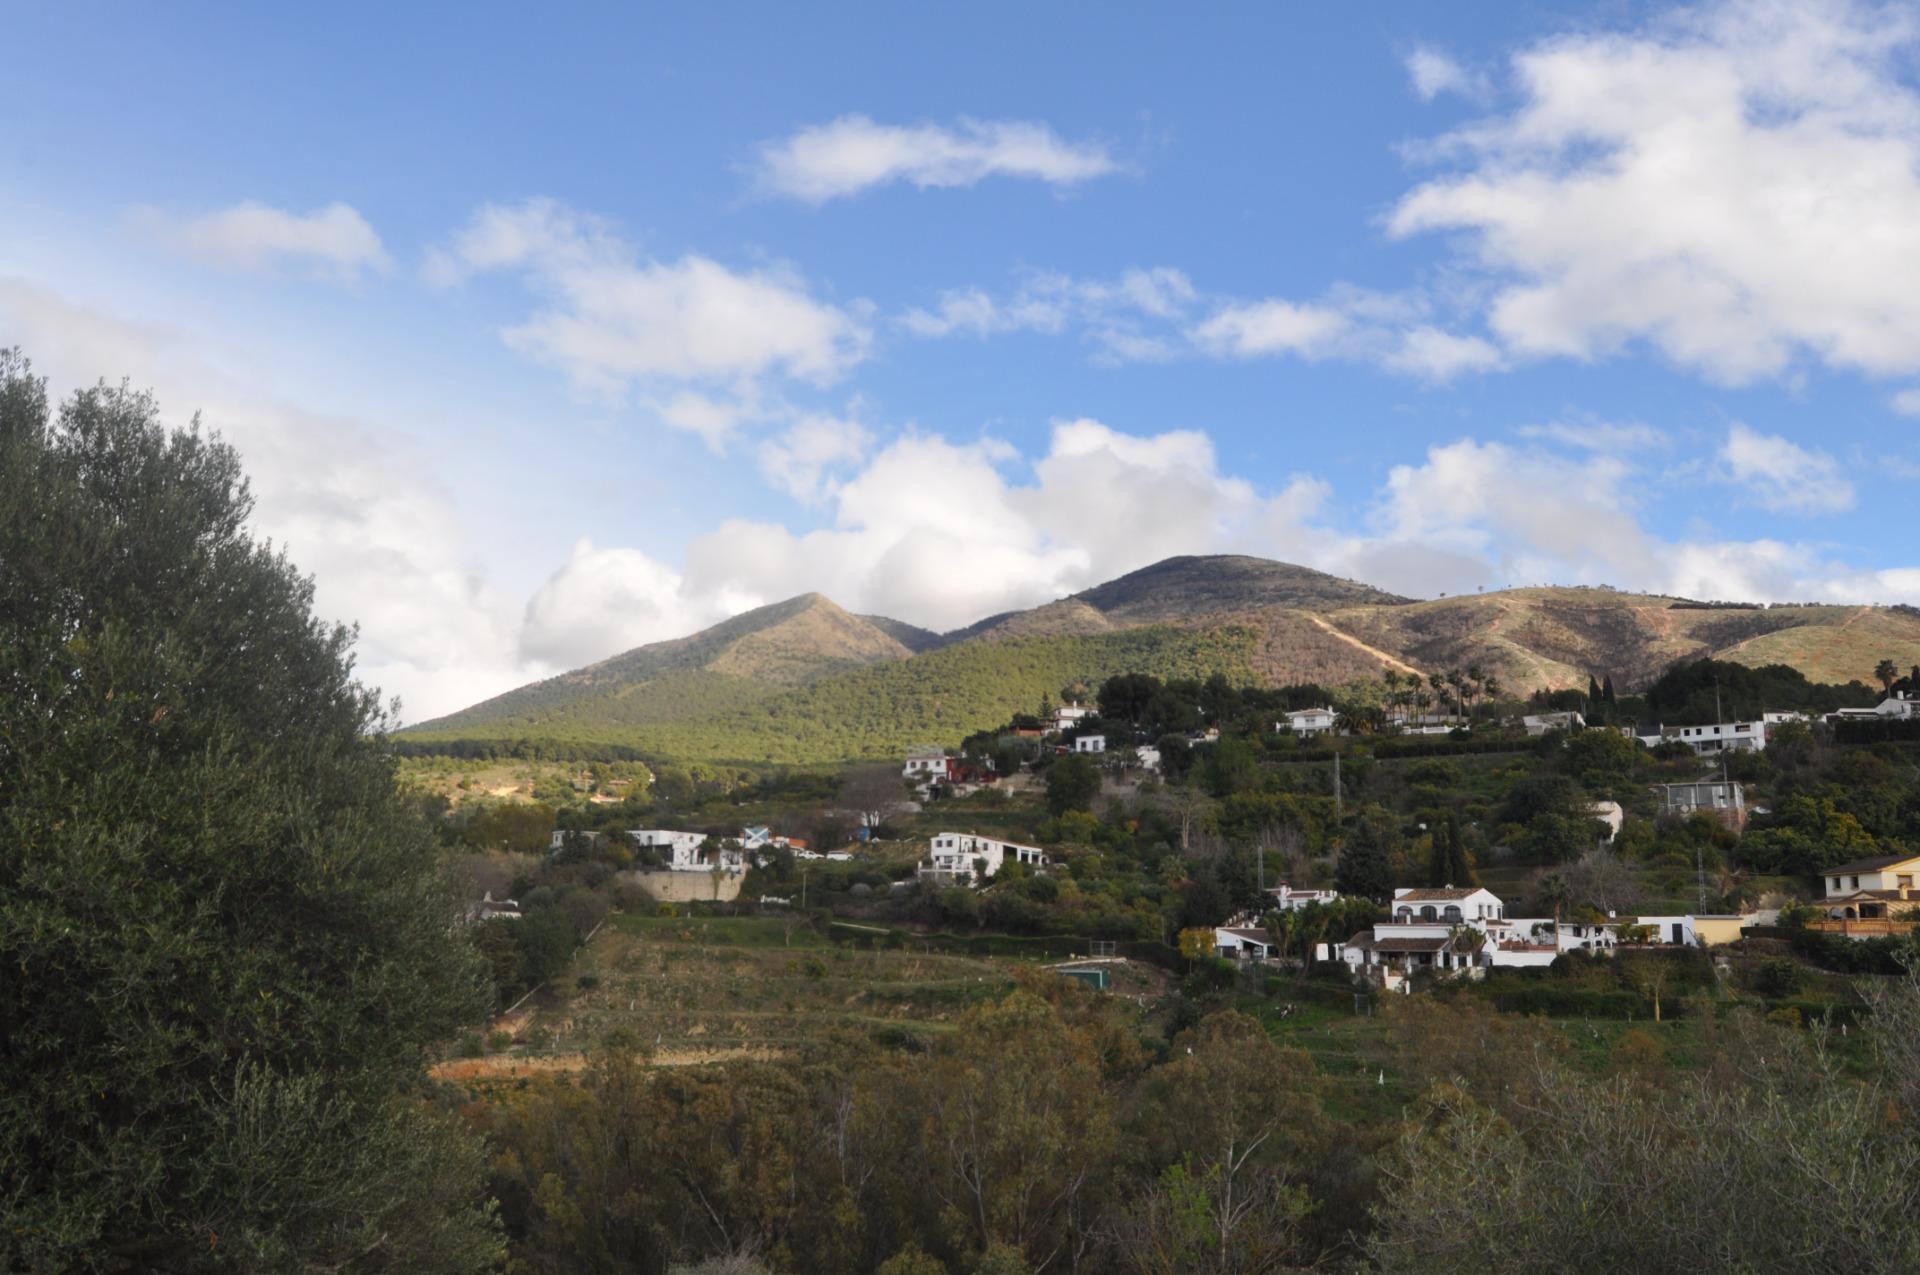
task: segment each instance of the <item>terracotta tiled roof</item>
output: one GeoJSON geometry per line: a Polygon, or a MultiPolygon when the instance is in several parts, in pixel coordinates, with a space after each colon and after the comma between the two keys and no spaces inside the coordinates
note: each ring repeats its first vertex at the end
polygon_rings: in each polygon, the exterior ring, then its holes
{"type": "Polygon", "coordinates": [[[1447,948],[1452,941],[1450,936],[1427,938],[1393,937],[1378,938],[1372,946],[1376,951],[1390,953],[1437,953],[1447,948]]]}
{"type": "Polygon", "coordinates": [[[1464,888],[1448,887],[1446,888],[1417,888],[1397,896],[1394,900],[1395,904],[1412,901],[1454,901],[1463,900],[1479,892],[1481,887],[1464,888]]]}
{"type": "Polygon", "coordinates": [[[1908,855],[1892,855],[1854,861],[1824,869],[1821,875],[1830,876],[1877,871],[1898,864],[1916,861],[1920,861],[1920,856],[1908,855]]]}

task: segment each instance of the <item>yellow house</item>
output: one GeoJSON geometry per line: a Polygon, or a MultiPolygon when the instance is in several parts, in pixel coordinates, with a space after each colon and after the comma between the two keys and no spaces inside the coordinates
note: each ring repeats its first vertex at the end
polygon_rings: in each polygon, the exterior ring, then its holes
{"type": "Polygon", "coordinates": [[[1703,946],[1715,946],[1729,944],[1740,940],[1742,927],[1747,923],[1747,918],[1736,915],[1697,915],[1692,918],[1696,940],[1703,946]]]}
{"type": "Polygon", "coordinates": [[[1834,919],[1890,919],[1920,910],[1920,856],[1893,855],[1861,860],[1830,867],[1824,871],[1825,896],[1819,905],[1834,919]]]}

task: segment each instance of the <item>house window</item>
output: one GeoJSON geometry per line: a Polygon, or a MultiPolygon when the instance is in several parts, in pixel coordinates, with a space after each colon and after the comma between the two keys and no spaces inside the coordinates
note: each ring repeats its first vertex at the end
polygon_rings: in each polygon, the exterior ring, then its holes
{"type": "Polygon", "coordinates": [[[1462,913],[1460,908],[1456,905],[1448,905],[1445,909],[1445,919],[1452,922],[1459,922],[1462,918],[1462,913]]]}
{"type": "Polygon", "coordinates": [[[1857,875],[1850,878],[1851,884],[1851,888],[1858,890],[1860,887],[1860,880],[1857,875]]]}
{"type": "Polygon", "coordinates": [[[1896,888],[1909,889],[1913,886],[1913,877],[1909,874],[1903,874],[1896,877],[1896,888]]]}

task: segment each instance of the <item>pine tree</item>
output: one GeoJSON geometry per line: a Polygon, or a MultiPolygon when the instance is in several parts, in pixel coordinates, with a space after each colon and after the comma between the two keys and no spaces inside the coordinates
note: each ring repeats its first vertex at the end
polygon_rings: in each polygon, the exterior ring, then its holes
{"type": "Polygon", "coordinates": [[[1335,884],[1339,892],[1383,901],[1390,895],[1393,886],[1389,834],[1381,825],[1379,818],[1362,816],[1355,824],[1340,852],[1336,863],[1335,884]]]}

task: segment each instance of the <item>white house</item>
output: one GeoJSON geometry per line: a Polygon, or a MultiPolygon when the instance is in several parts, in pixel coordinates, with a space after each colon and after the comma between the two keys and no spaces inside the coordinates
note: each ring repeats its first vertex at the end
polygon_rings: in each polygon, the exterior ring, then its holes
{"type": "Polygon", "coordinates": [[[722,845],[706,850],[709,839],[705,833],[670,830],[629,830],[626,835],[640,848],[654,851],[666,857],[670,868],[675,871],[710,872],[717,868],[729,872],[744,871],[746,855],[735,845],[722,845]]]}
{"type": "Polygon", "coordinates": [[[1714,755],[1724,751],[1762,751],[1766,741],[1766,724],[1762,721],[1750,721],[1690,726],[1668,727],[1662,733],[1664,740],[1676,740],[1688,744],[1699,755],[1714,755]]]}
{"type": "Polygon", "coordinates": [[[1073,751],[1077,754],[1100,754],[1105,752],[1107,747],[1106,735],[1083,735],[1076,738],[1073,742],[1073,751]]]}
{"type": "Polygon", "coordinates": [[[902,774],[904,779],[910,782],[947,779],[951,772],[951,760],[942,748],[931,747],[922,747],[911,750],[906,756],[902,774]]]}
{"type": "Polygon", "coordinates": [[[550,854],[557,854],[571,844],[586,847],[596,846],[605,834],[597,831],[582,831],[554,830],[550,840],[550,854]]]}
{"type": "Polygon", "coordinates": [[[1297,910],[1311,903],[1331,904],[1337,901],[1339,896],[1336,890],[1298,890],[1284,883],[1267,891],[1275,910],[1286,911],[1297,910]]]}
{"type": "Polygon", "coordinates": [[[1318,707],[1287,712],[1285,724],[1295,735],[1308,736],[1331,731],[1334,727],[1337,715],[1332,707],[1318,707]]]}
{"type": "Polygon", "coordinates": [[[1744,826],[1746,813],[1743,788],[1737,783],[1714,781],[1699,781],[1683,783],[1654,785],[1652,789],[1659,801],[1661,814],[1684,817],[1698,811],[1710,813],[1737,828],[1744,826]]]}
{"type": "Polygon", "coordinates": [[[1521,723],[1528,737],[1538,737],[1552,730],[1573,731],[1585,728],[1586,724],[1583,714],[1576,711],[1559,711],[1523,716],[1521,723]]]}
{"type": "Polygon", "coordinates": [[[1641,915],[1629,919],[1624,923],[1648,927],[1654,931],[1650,941],[1655,943],[1689,947],[1700,945],[1697,937],[1694,917],[1690,915],[1680,916],[1661,916],[1641,915]]]}
{"type": "Polygon", "coordinates": [[[999,872],[1008,860],[1041,869],[1049,864],[1049,856],[1040,848],[968,833],[942,832],[932,838],[929,856],[919,867],[918,875],[924,879],[970,886],[999,872]]]}
{"type": "Polygon", "coordinates": [[[1160,750],[1156,746],[1148,745],[1139,745],[1134,750],[1140,766],[1145,769],[1156,773],[1160,771],[1162,762],[1160,750]]]}
{"type": "Polygon", "coordinates": [[[1264,928],[1241,926],[1215,927],[1215,944],[1218,954],[1224,958],[1243,960],[1268,960],[1278,955],[1278,949],[1264,928]]]}
{"type": "Polygon", "coordinates": [[[1920,911],[1920,891],[1916,891],[1916,882],[1920,882],[1920,856],[1902,856],[1894,855],[1854,861],[1822,870],[1826,895],[1819,905],[1835,920],[1876,919],[1889,920],[1920,911]]]}
{"type": "Polygon", "coordinates": [[[1082,705],[1062,705],[1054,709],[1049,722],[1055,731],[1064,731],[1077,725],[1085,719],[1093,715],[1092,709],[1082,705]]]}
{"type": "Polygon", "coordinates": [[[1485,930],[1489,923],[1506,919],[1502,899],[1484,888],[1443,887],[1395,888],[1391,909],[1394,923],[1437,922],[1451,925],[1466,924],[1485,930]]]}
{"type": "Polygon", "coordinates": [[[1861,721],[1909,720],[1920,717],[1920,698],[1903,691],[1897,691],[1872,709],[1841,709],[1829,714],[1827,720],[1831,722],[1846,721],[1861,721]]]}
{"type": "Polygon", "coordinates": [[[1505,925],[1503,901],[1484,888],[1400,888],[1395,889],[1390,919],[1337,944],[1326,945],[1326,953],[1393,990],[1410,990],[1405,978],[1418,970],[1430,970],[1443,977],[1466,973],[1477,977],[1490,962],[1488,950],[1505,925]]]}
{"type": "Polygon", "coordinates": [[[515,920],[524,919],[519,903],[512,898],[493,899],[488,890],[482,900],[469,906],[467,913],[469,923],[488,920],[515,920]]]}

